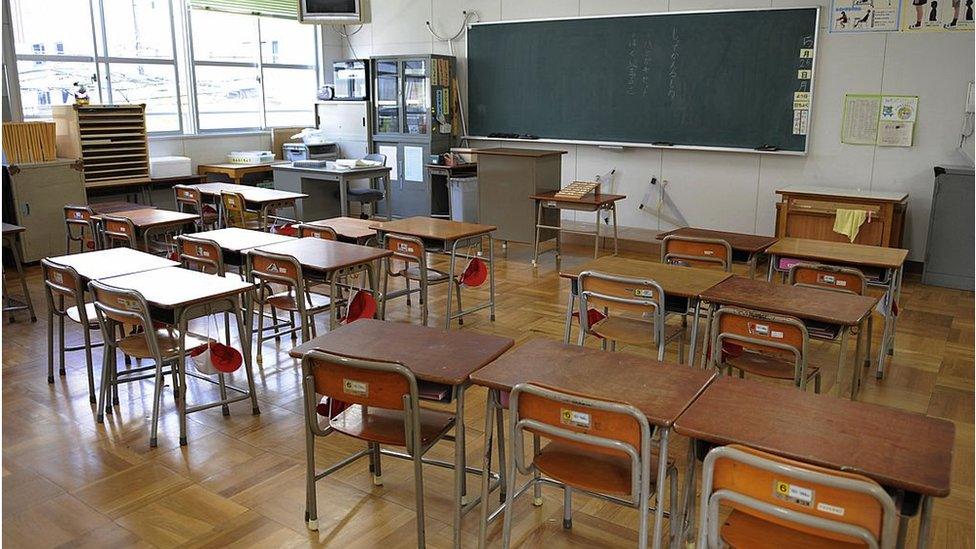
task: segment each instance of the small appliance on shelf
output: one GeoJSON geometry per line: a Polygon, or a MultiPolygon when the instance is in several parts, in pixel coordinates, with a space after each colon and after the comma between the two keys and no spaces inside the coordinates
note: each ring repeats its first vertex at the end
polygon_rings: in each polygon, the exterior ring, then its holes
{"type": "Polygon", "coordinates": [[[250,164],[269,163],[274,161],[275,155],[270,151],[232,151],[227,155],[226,159],[228,163],[239,164],[250,164]]]}

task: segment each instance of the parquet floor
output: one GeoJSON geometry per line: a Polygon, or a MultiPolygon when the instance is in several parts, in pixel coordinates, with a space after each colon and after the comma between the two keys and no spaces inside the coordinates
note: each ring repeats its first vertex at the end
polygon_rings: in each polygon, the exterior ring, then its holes
{"type": "MultiPolygon", "coordinates": [[[[372,487],[364,460],[318,483],[320,531],[308,532],[302,519],[304,501],[303,438],[298,367],[287,355],[292,341],[270,342],[264,347],[264,365],[255,374],[262,414],[252,417],[247,402],[234,405],[230,417],[222,417],[219,408],[189,416],[189,445],[181,449],[172,394],[167,387],[158,448],[148,446],[148,420],[152,390],[149,380],[122,388],[116,413],[99,426],[88,402],[83,353],[69,354],[68,373],[50,386],[46,381],[46,324],[38,268],[29,269],[30,284],[40,319],[33,325],[22,315],[2,328],[3,542],[7,547],[208,547],[229,545],[267,547],[315,546],[399,548],[415,546],[411,464],[384,459],[384,487],[372,487]]],[[[933,547],[973,547],[974,528],[974,400],[973,293],[921,286],[915,277],[906,277],[894,359],[887,379],[880,384],[869,375],[861,399],[953,420],[957,429],[951,496],[934,502],[933,547]]],[[[560,338],[568,283],[558,279],[551,255],[533,271],[528,246],[511,246],[508,258],[499,258],[497,322],[489,323],[486,312],[467,317],[464,328],[506,335],[522,342],[531,338],[560,338]]],[[[573,530],[561,529],[562,493],[545,488],[545,505],[535,509],[527,496],[516,505],[515,539],[527,547],[631,547],[636,541],[636,512],[579,495],[575,498],[573,530]]],[[[451,472],[429,467],[425,469],[428,543],[432,547],[450,547],[451,472]]],[[[479,464],[485,391],[474,389],[467,399],[468,456],[479,464]]],[[[826,367],[824,390],[836,394],[836,345],[816,344],[814,360],[826,367]]],[[[322,467],[359,446],[336,435],[319,443],[318,454],[322,467]]],[[[420,322],[416,304],[409,310],[401,297],[387,309],[390,320],[420,322]]],[[[440,324],[445,286],[432,290],[431,325],[440,324]]],[[[469,513],[463,523],[464,546],[474,546],[478,513],[469,513]]],[[[216,391],[191,381],[192,401],[214,397],[216,391]]],[[[587,249],[566,254],[565,265],[586,260],[587,249]]],[[[450,442],[433,451],[434,456],[451,459],[450,442]]],[[[673,452],[683,458],[685,442],[678,437],[673,452]]],[[[80,330],[69,326],[69,341],[80,342],[80,330]]],[[[491,540],[497,544],[501,523],[490,529],[491,540]]],[[[465,296],[468,304],[477,299],[475,291],[465,296]]],[[[206,323],[197,323],[195,330],[206,331],[206,323]]]]}

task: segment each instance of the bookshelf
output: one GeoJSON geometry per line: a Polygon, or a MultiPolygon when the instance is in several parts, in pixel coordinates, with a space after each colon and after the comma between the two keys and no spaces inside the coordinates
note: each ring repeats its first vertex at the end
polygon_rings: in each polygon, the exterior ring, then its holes
{"type": "Polygon", "coordinates": [[[149,161],[144,104],[127,104],[123,105],[73,105],[53,107],[58,152],[61,157],[82,159],[84,166],[85,187],[96,188],[149,182],[149,161]]]}

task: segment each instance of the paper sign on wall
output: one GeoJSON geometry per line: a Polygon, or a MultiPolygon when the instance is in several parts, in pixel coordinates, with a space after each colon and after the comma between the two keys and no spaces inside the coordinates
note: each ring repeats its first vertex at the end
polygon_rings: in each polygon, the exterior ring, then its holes
{"type": "Polygon", "coordinates": [[[910,1],[903,1],[900,27],[903,32],[943,32],[972,31],[974,27],[974,11],[973,0],[914,0],[910,1]]]}
{"type": "Polygon", "coordinates": [[[899,29],[899,18],[902,4],[901,0],[888,1],[887,3],[868,0],[832,0],[830,15],[831,19],[829,29],[833,33],[895,31],[899,29]]]}
{"type": "Polygon", "coordinates": [[[914,128],[917,120],[918,96],[891,96],[856,94],[846,94],[844,105],[841,142],[848,144],[909,147],[913,145],[914,128]]]}

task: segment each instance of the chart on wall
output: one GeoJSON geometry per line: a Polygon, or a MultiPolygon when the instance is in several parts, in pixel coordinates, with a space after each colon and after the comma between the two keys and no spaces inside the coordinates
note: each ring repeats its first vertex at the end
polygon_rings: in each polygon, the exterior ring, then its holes
{"type": "Polygon", "coordinates": [[[833,0],[831,6],[831,12],[830,31],[834,33],[863,32],[898,31],[902,0],[833,0]]]}
{"type": "Polygon", "coordinates": [[[901,30],[908,32],[939,32],[972,31],[974,27],[974,0],[904,0],[902,5],[901,24],[901,30]]]}

